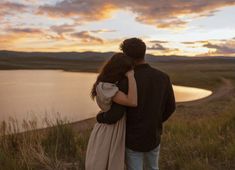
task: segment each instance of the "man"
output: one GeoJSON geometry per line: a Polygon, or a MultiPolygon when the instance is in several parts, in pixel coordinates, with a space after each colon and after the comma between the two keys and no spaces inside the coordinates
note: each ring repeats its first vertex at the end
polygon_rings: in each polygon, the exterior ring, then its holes
{"type": "MultiPolygon", "coordinates": [[[[160,147],[160,142],[163,122],[167,120],[175,110],[175,98],[170,79],[168,75],[152,67],[145,62],[145,57],[146,45],[141,39],[135,38],[131,38],[123,41],[123,42],[120,46],[121,50],[128,56],[132,58],[135,64],[135,77],[137,85],[138,101],[138,107],[130,107],[126,109],[125,107],[114,103],[110,110],[107,112],[101,113],[97,115],[97,121],[100,123],[106,123],[110,124],[115,123],[121,118],[126,110],[127,121],[126,124],[126,164],[128,170],[143,170],[144,158],[145,156],[146,165],[149,170],[159,170],[158,163],[160,147]]],[[[123,86],[127,86],[127,84],[123,86]]]]}

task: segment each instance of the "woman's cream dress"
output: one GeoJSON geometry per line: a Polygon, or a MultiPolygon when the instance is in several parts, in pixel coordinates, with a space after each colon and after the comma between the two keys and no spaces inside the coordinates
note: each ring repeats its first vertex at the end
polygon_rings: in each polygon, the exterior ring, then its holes
{"type": "MultiPolygon", "coordinates": [[[[124,170],[125,162],[125,142],[126,118],[125,114],[117,123],[111,125],[107,124],[97,123],[95,124],[90,137],[86,154],[86,161],[85,165],[87,170],[124,170]]],[[[110,109],[112,102],[112,97],[117,93],[118,87],[114,84],[101,82],[97,85],[96,90],[97,94],[96,99],[97,103],[102,111],[107,111],[110,109]]]]}

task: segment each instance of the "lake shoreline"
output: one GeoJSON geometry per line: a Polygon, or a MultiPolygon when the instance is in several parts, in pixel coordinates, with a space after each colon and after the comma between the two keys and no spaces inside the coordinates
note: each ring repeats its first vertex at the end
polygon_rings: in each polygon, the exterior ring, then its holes
{"type": "MultiPolygon", "coordinates": [[[[41,128],[46,127],[44,122],[41,121],[44,117],[50,120],[55,120],[52,118],[68,118],[68,121],[84,120],[84,119],[95,116],[96,113],[99,109],[96,103],[92,101],[89,94],[91,86],[97,77],[97,73],[66,72],[61,70],[13,70],[7,71],[0,71],[0,77],[3,81],[0,84],[1,89],[0,91],[2,98],[0,102],[2,116],[0,118],[1,122],[2,121],[12,118],[16,119],[21,124],[22,120],[27,120],[38,119],[37,128],[41,128]]],[[[175,96],[177,102],[184,102],[199,99],[208,96],[213,92],[209,90],[192,87],[173,85],[175,96]]]]}
{"type": "MultiPolygon", "coordinates": [[[[177,107],[193,106],[203,104],[205,104],[213,100],[215,100],[227,95],[232,92],[233,92],[234,88],[234,87],[229,79],[221,78],[221,84],[215,91],[214,90],[210,96],[200,99],[192,101],[182,102],[178,102],[176,103],[177,107]]],[[[89,128],[90,130],[96,122],[96,117],[90,117],[92,118],[87,118],[85,119],[67,123],[75,132],[82,133],[86,132],[89,128]]],[[[25,133],[39,131],[44,132],[53,127],[46,127],[44,128],[34,129],[32,130],[21,132],[18,134],[25,133]]]]}
{"type": "MultiPolygon", "coordinates": [[[[176,102],[177,106],[193,106],[197,105],[204,104],[213,100],[215,100],[227,95],[234,91],[234,87],[231,82],[227,79],[223,78],[221,78],[221,86],[219,87],[214,91],[212,93],[210,96],[200,99],[192,101],[184,102],[176,102]]],[[[90,118],[73,122],[69,123],[74,130],[78,131],[82,131],[82,132],[89,128],[90,128],[95,124],[96,120],[96,118],[94,117],[92,118],[90,118]]]]}
{"type": "Polygon", "coordinates": [[[217,89],[213,90],[211,95],[207,96],[207,97],[196,100],[184,102],[177,102],[178,105],[191,106],[197,105],[204,104],[211,101],[215,99],[218,99],[230,93],[234,90],[234,87],[231,81],[228,79],[222,77],[220,78],[221,80],[221,84],[217,89]]]}

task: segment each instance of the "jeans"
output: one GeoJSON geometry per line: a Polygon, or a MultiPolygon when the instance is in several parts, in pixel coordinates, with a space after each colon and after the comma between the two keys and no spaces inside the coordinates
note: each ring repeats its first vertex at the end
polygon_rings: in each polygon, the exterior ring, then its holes
{"type": "Polygon", "coordinates": [[[127,170],[143,170],[143,166],[144,164],[145,163],[147,170],[159,170],[158,162],[159,158],[160,149],[160,145],[158,146],[152,150],[148,152],[142,152],[134,151],[128,148],[126,148],[125,155],[127,170]],[[145,158],[145,162],[144,163],[144,158],[145,158]]]}

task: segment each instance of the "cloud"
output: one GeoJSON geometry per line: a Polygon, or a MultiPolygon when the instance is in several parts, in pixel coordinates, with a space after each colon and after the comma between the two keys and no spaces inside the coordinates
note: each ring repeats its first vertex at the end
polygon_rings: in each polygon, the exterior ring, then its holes
{"type": "Polygon", "coordinates": [[[66,39],[66,35],[69,33],[71,33],[75,32],[75,27],[77,27],[73,24],[69,25],[71,24],[64,24],[62,25],[54,25],[50,27],[50,31],[52,31],[51,34],[47,35],[48,40],[49,39],[56,40],[64,40],[66,39]],[[56,34],[53,34],[54,33],[56,34]]]}
{"type": "Polygon", "coordinates": [[[182,44],[191,45],[195,45],[193,44],[197,43],[197,41],[190,41],[186,42],[181,42],[182,44]]]}
{"type": "Polygon", "coordinates": [[[209,49],[214,49],[215,51],[211,53],[213,53],[219,55],[227,54],[225,55],[231,54],[235,54],[235,41],[233,45],[233,46],[228,45],[230,44],[216,44],[208,43],[203,46],[203,47],[207,47],[209,49]]]}
{"type": "Polygon", "coordinates": [[[7,10],[11,9],[12,10],[25,11],[25,10],[27,6],[24,5],[19,3],[11,2],[1,2],[0,4],[1,10],[7,10]]]}
{"type": "Polygon", "coordinates": [[[120,10],[127,10],[131,11],[136,14],[136,20],[143,23],[157,26],[159,28],[173,28],[178,29],[186,26],[190,18],[209,16],[213,16],[216,11],[223,7],[228,6],[235,5],[235,0],[207,0],[209,1],[201,0],[187,0],[189,1],[181,0],[155,1],[156,0],[127,0],[105,0],[101,1],[93,0],[64,0],[52,5],[43,5],[38,8],[38,14],[48,15],[52,17],[71,17],[84,22],[89,21],[95,21],[110,18],[115,11],[120,10]]]}
{"type": "Polygon", "coordinates": [[[158,40],[152,40],[148,42],[153,43],[159,43],[161,44],[166,43],[170,43],[168,41],[158,40]]]}
{"type": "Polygon", "coordinates": [[[15,44],[17,43],[25,37],[21,32],[21,34],[13,33],[10,33],[6,34],[0,34],[0,49],[7,49],[11,50],[15,49],[15,44]]]}
{"type": "Polygon", "coordinates": [[[98,37],[93,36],[87,31],[82,31],[80,32],[72,33],[71,36],[76,38],[80,40],[82,41],[80,42],[87,43],[102,43],[104,42],[103,39],[102,39],[98,37]]]}
{"type": "Polygon", "coordinates": [[[55,32],[59,35],[62,35],[63,33],[74,32],[75,30],[75,25],[64,24],[62,25],[55,25],[50,27],[51,30],[55,32]]]}
{"type": "Polygon", "coordinates": [[[52,17],[73,17],[77,19],[81,22],[82,21],[90,21],[101,20],[106,18],[110,18],[112,12],[116,10],[116,9],[113,5],[106,2],[100,1],[90,0],[86,1],[78,0],[71,0],[69,1],[65,0],[53,5],[44,5],[39,7],[37,13],[40,14],[44,14],[48,15],[52,17]]]}
{"type": "Polygon", "coordinates": [[[169,49],[164,47],[160,44],[155,43],[155,44],[150,47],[146,48],[149,50],[159,50],[162,51],[167,50],[169,49]]]}
{"type": "Polygon", "coordinates": [[[38,34],[43,33],[42,30],[34,28],[10,28],[6,31],[14,33],[30,34],[32,35],[33,34],[38,34]]]}
{"type": "Polygon", "coordinates": [[[14,42],[16,37],[11,35],[4,35],[0,34],[0,45],[2,48],[3,44],[7,44],[7,45],[13,42],[14,42]]]}
{"type": "Polygon", "coordinates": [[[172,53],[179,52],[179,49],[175,48],[169,48],[162,45],[163,44],[170,43],[166,41],[162,41],[154,40],[152,41],[151,42],[151,43],[155,43],[149,47],[147,47],[147,50],[162,52],[167,53],[172,53]]]}
{"type": "MultiPolygon", "coordinates": [[[[200,40],[198,41],[191,41],[179,42],[182,44],[188,46],[186,47],[194,48],[198,48],[199,45],[200,47],[210,42],[216,41],[214,40],[200,40]]],[[[220,42],[223,40],[219,40],[220,42]]]]}
{"type": "Polygon", "coordinates": [[[93,30],[89,32],[96,33],[105,33],[116,32],[117,30],[101,29],[97,30],[93,30]]]}
{"type": "Polygon", "coordinates": [[[10,50],[14,49],[18,46],[20,46],[25,43],[29,46],[32,45],[32,42],[38,41],[42,39],[44,39],[46,34],[43,31],[43,30],[35,28],[18,28],[6,27],[4,33],[0,33],[0,48],[3,49],[10,49],[10,50]],[[30,45],[26,43],[30,41],[30,45]]]}
{"type": "Polygon", "coordinates": [[[148,19],[144,17],[145,18],[141,17],[137,17],[137,20],[146,24],[155,25],[159,28],[163,29],[167,29],[171,28],[177,30],[179,30],[185,28],[187,26],[187,22],[177,18],[170,19],[166,18],[161,19],[157,20],[159,19],[154,19],[148,18],[148,19]]]}
{"type": "Polygon", "coordinates": [[[33,28],[15,28],[7,27],[6,29],[5,27],[5,32],[4,34],[0,34],[0,43],[1,43],[0,45],[2,45],[2,43],[7,42],[11,42],[13,43],[17,41],[18,40],[26,38],[30,38],[28,39],[35,37],[35,36],[38,37],[40,36],[41,38],[44,34],[44,33],[41,29],[33,28]]]}
{"type": "Polygon", "coordinates": [[[48,36],[48,38],[53,39],[66,39],[66,36],[68,39],[68,35],[78,38],[82,38],[84,39],[83,42],[93,41],[99,42],[103,42],[103,40],[94,36],[90,35],[90,33],[92,33],[96,34],[105,33],[116,32],[116,30],[106,29],[101,29],[88,31],[84,31],[76,32],[76,25],[78,24],[65,24],[61,25],[54,25],[50,27],[50,30],[58,35],[52,35],[48,36]]]}
{"type": "Polygon", "coordinates": [[[26,12],[27,6],[19,3],[9,2],[0,2],[0,19],[2,19],[6,16],[8,15],[12,15],[17,12],[17,13],[22,12],[26,12]]]}

